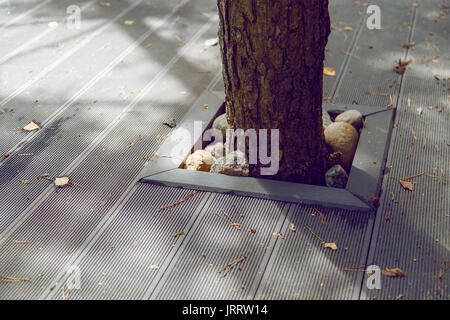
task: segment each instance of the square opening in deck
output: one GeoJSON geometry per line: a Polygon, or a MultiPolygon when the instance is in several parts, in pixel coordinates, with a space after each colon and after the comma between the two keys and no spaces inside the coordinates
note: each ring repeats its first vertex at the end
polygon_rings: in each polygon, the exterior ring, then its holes
{"type": "Polygon", "coordinates": [[[215,117],[223,111],[223,93],[206,90],[192,107],[182,122],[175,128],[171,139],[167,139],[149,161],[141,175],[140,182],[212,192],[228,193],[237,195],[297,203],[318,205],[328,207],[371,212],[376,210],[393,125],[395,109],[381,109],[376,107],[334,104],[326,104],[323,107],[325,113],[331,110],[348,110],[357,108],[363,115],[365,119],[365,125],[360,134],[358,145],[353,160],[346,188],[336,188],[280,181],[251,177],[230,176],[221,174],[183,169],[184,161],[193,149],[195,143],[201,143],[203,132],[210,127],[215,117]],[[185,153],[177,157],[169,156],[176,146],[186,142],[181,139],[187,135],[193,137],[186,149],[185,153]],[[201,130],[194,127],[201,122],[201,130]]]}

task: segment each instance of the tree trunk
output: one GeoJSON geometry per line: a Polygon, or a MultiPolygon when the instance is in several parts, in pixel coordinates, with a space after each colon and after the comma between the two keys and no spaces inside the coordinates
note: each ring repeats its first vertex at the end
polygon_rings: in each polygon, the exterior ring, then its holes
{"type": "MultiPolygon", "coordinates": [[[[279,129],[280,139],[280,161],[278,174],[267,178],[313,184],[323,184],[328,156],[323,134],[322,119],[322,84],[324,55],[330,29],[330,21],[328,11],[328,0],[218,0],[220,21],[219,38],[222,51],[223,67],[228,123],[232,128],[249,129],[279,129]]],[[[258,176],[261,164],[251,166],[251,176],[258,176]]]]}

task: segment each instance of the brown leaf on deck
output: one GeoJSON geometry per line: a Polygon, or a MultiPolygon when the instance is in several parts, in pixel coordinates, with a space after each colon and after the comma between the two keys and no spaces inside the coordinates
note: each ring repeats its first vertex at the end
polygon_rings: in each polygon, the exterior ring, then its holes
{"type": "Polygon", "coordinates": [[[325,243],[323,244],[324,248],[328,248],[334,251],[337,250],[337,246],[336,243],[325,243]]]}
{"type": "Polygon", "coordinates": [[[399,74],[402,75],[405,73],[406,69],[407,66],[412,62],[411,60],[407,61],[403,61],[401,58],[397,61],[397,65],[394,67],[394,71],[399,74]]]}
{"type": "Polygon", "coordinates": [[[273,232],[272,235],[275,236],[283,236],[283,234],[281,233],[273,232]]]}
{"type": "Polygon", "coordinates": [[[35,130],[39,130],[40,128],[40,126],[33,121],[32,121],[21,130],[24,132],[30,132],[35,130]]]}
{"type": "Polygon", "coordinates": [[[399,268],[395,268],[389,269],[391,268],[386,268],[380,272],[382,273],[382,274],[389,277],[405,277],[406,275],[406,273],[402,270],[399,268]]]}
{"type": "Polygon", "coordinates": [[[336,76],[336,72],[334,68],[332,67],[324,67],[323,72],[324,75],[333,77],[336,76]]]}
{"type": "Polygon", "coordinates": [[[71,186],[72,184],[69,178],[70,177],[58,177],[54,179],[54,183],[57,187],[64,188],[66,186],[71,186]]]}
{"type": "Polygon", "coordinates": [[[400,184],[401,184],[404,189],[412,191],[414,190],[414,184],[410,182],[401,180],[400,179],[398,180],[400,184]]]}

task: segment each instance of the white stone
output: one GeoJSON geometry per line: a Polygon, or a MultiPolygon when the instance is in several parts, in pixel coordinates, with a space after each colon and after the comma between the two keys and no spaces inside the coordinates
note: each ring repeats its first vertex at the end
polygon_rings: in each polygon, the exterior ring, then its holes
{"type": "Polygon", "coordinates": [[[186,159],[185,169],[190,170],[209,172],[211,168],[211,167],[216,161],[216,160],[211,154],[211,153],[203,150],[199,150],[188,156],[187,161],[186,159]]]}
{"type": "Polygon", "coordinates": [[[347,110],[339,115],[335,118],[335,122],[345,122],[353,126],[358,130],[364,127],[364,123],[363,116],[358,110],[347,110]]]}
{"type": "Polygon", "coordinates": [[[212,173],[219,173],[234,176],[249,176],[249,166],[245,156],[242,152],[238,151],[234,151],[219,159],[212,165],[211,170],[212,173]]]}
{"type": "Polygon", "coordinates": [[[222,158],[224,155],[224,144],[221,142],[216,142],[209,144],[204,150],[211,153],[211,155],[217,159],[222,158]]]}

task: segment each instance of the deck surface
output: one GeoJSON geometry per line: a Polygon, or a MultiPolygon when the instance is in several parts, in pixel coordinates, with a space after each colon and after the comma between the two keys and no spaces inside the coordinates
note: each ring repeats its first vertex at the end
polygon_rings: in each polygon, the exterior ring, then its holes
{"type": "Polygon", "coordinates": [[[0,2],[0,155],[11,154],[0,161],[0,299],[450,299],[450,265],[449,106],[450,84],[450,2],[440,0],[414,1],[404,0],[379,0],[370,2],[381,7],[382,30],[370,30],[366,27],[364,3],[347,0],[330,0],[333,29],[329,39],[326,63],[337,71],[337,77],[324,77],[324,97],[337,103],[371,106],[376,109],[397,108],[396,117],[378,211],[374,214],[331,209],[222,194],[200,192],[186,201],[169,209],[157,210],[187,196],[192,191],[137,183],[140,173],[172,130],[162,123],[172,117],[179,123],[203,92],[222,92],[219,47],[205,47],[205,40],[216,37],[218,22],[216,4],[213,0],[92,1],[84,0],[11,0],[0,2]],[[363,268],[368,265],[403,269],[406,277],[381,276],[381,290],[368,290],[363,268]],[[71,4],[82,8],[80,29],[68,29],[66,10],[71,4]],[[76,185],[56,191],[50,181],[38,178],[45,173],[50,177],[69,176],[76,185]],[[392,71],[399,58],[413,61],[403,76],[392,71]],[[397,180],[414,175],[414,191],[405,190],[397,180]],[[27,133],[21,131],[32,119],[41,125],[41,130],[27,133]],[[68,292],[67,285],[78,271],[82,285],[68,292]],[[336,242],[338,251],[327,250],[312,232],[327,242],[336,242]],[[241,224],[240,228],[231,226],[229,219],[241,224]],[[296,233],[290,230],[291,223],[296,226],[296,233]],[[237,265],[231,269],[226,266],[233,262],[237,265]]]}

